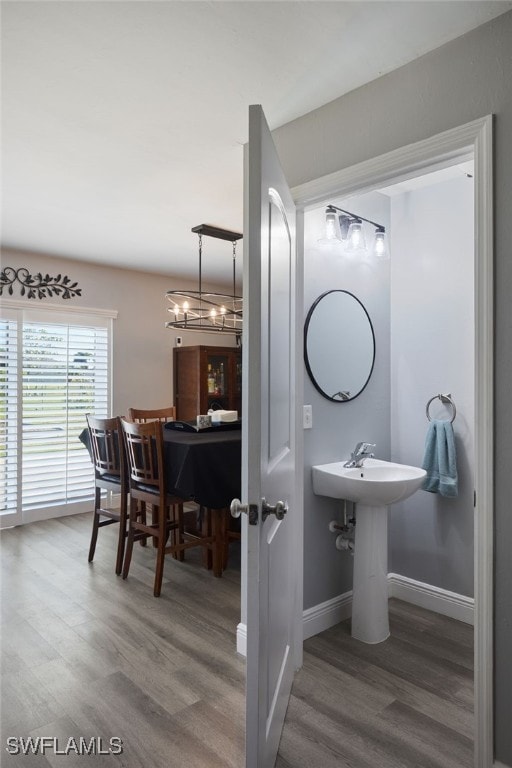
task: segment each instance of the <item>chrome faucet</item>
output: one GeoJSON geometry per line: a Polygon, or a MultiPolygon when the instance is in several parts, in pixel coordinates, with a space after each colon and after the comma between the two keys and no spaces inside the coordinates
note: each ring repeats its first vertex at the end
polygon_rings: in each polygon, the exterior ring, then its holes
{"type": "Polygon", "coordinates": [[[372,444],[364,442],[359,442],[351,454],[351,459],[344,463],[343,467],[362,467],[365,459],[373,457],[374,453],[370,450],[375,448],[377,444],[372,444]]]}

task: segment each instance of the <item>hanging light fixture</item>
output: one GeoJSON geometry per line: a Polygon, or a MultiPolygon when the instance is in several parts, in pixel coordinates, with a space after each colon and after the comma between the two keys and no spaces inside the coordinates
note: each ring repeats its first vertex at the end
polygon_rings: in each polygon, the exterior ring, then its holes
{"type": "Polygon", "coordinates": [[[168,310],[174,318],[166,323],[166,328],[171,328],[183,331],[196,331],[214,333],[228,333],[235,334],[239,342],[242,331],[242,297],[236,294],[236,242],[242,238],[243,234],[204,224],[193,227],[191,231],[198,234],[198,290],[177,289],[167,291],[166,297],[172,303],[168,310]],[[204,235],[232,242],[232,294],[227,294],[209,291],[203,291],[202,278],[202,264],[203,240],[204,235]]]}
{"type": "MultiPolygon", "coordinates": [[[[359,215],[330,204],[326,209],[326,218],[332,216],[335,212],[339,212],[338,217],[339,228],[341,236],[341,242],[345,244],[347,252],[355,253],[366,252],[366,242],[363,221],[375,228],[374,241],[372,248],[372,252],[374,256],[380,259],[385,259],[389,258],[385,226],[359,215]]],[[[327,243],[327,239],[322,239],[317,242],[323,244],[327,243]]]]}

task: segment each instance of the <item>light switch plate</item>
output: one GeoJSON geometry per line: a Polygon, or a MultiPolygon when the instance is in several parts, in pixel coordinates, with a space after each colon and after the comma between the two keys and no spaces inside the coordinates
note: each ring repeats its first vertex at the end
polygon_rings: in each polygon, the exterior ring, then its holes
{"type": "Polygon", "coordinates": [[[312,405],[303,405],[303,429],[311,429],[313,424],[312,421],[312,405]]]}

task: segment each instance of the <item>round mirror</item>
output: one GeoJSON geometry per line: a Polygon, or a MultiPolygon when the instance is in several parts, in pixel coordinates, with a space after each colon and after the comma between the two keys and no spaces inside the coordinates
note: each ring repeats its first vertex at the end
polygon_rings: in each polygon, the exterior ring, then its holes
{"type": "Polygon", "coordinates": [[[304,335],[304,346],[305,362],[308,373],[316,389],[326,398],[335,402],[344,402],[354,399],[362,392],[369,380],[373,369],[375,356],[375,340],[373,328],[368,314],[362,303],[350,292],[342,290],[331,290],[321,295],[310,308],[306,319],[304,335]]]}

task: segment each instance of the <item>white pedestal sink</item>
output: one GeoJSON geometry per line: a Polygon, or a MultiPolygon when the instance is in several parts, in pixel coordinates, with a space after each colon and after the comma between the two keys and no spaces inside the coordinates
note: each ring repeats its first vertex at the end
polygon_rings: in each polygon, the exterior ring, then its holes
{"type": "Polygon", "coordinates": [[[384,641],[389,635],[387,564],[388,543],[387,539],[388,505],[406,499],[421,487],[426,471],[417,467],[368,458],[361,467],[346,468],[342,461],[312,467],[314,494],[352,501],[357,504],[354,555],[352,616],[352,637],[367,643],[375,644],[384,641]]]}

